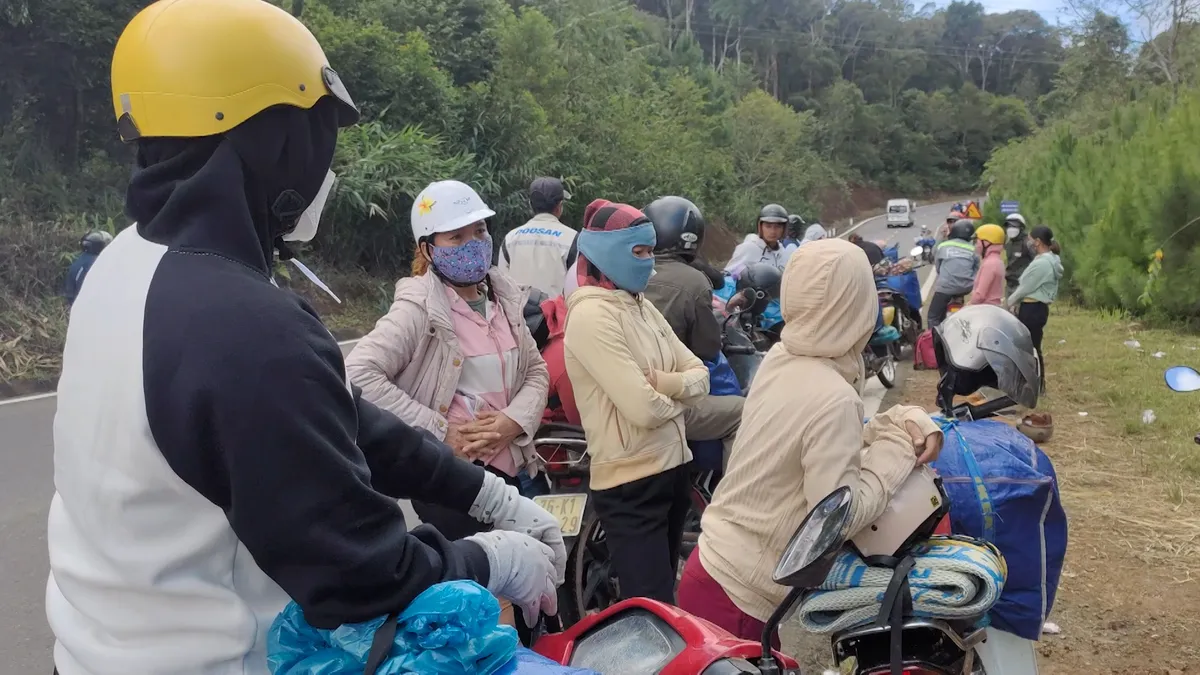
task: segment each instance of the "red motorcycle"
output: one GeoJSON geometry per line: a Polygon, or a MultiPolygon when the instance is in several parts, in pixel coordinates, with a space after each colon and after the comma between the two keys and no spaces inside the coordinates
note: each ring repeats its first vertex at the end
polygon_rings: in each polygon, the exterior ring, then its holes
{"type": "Polygon", "coordinates": [[[773,574],[774,581],[792,589],[767,622],[760,642],[740,639],[706,621],[669,605],[642,598],[628,599],[580,620],[563,632],[544,635],[534,641],[533,650],[563,665],[594,670],[607,675],[641,675],[652,673],[663,675],[800,675],[798,662],[770,648],[770,638],[785,618],[797,607],[805,591],[822,584],[846,538],[851,509],[851,490],[842,486],[817,504],[796,530],[773,574]]]}

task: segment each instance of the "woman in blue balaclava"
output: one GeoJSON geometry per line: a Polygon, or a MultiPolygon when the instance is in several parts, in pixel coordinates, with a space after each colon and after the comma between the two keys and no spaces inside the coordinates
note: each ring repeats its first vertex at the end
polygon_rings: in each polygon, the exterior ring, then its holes
{"type": "Polygon", "coordinates": [[[686,443],[685,426],[689,402],[703,398],[709,391],[708,369],[678,338],[658,310],[641,296],[653,272],[653,249],[657,239],[652,224],[642,212],[630,206],[598,200],[586,207],[585,226],[578,239],[578,289],[569,296],[565,346],[566,366],[586,434],[591,461],[590,484],[593,502],[604,529],[622,597],[648,597],[672,604],[684,522],[689,506],[688,463],[693,459],[686,443]]]}

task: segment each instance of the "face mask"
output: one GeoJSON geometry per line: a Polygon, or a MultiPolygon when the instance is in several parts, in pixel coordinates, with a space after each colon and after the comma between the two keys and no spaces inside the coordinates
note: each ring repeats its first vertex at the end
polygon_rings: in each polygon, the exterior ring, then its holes
{"type": "Polygon", "coordinates": [[[430,246],[431,262],[437,273],[451,283],[460,286],[472,286],[484,280],[491,266],[492,242],[490,236],[483,239],[474,239],[458,246],[430,246]]]}
{"type": "Polygon", "coordinates": [[[327,174],[316,196],[299,218],[294,228],[288,233],[282,236],[283,240],[289,242],[310,242],[314,237],[318,228],[320,217],[325,207],[328,198],[337,176],[330,170],[327,174]]]}
{"type": "Polygon", "coordinates": [[[1020,228],[1016,227],[1006,227],[1006,233],[1009,240],[1015,240],[1019,236],[1021,232],[1020,228]]]}
{"type": "Polygon", "coordinates": [[[583,230],[577,238],[579,251],[620,289],[636,294],[644,291],[654,270],[653,257],[644,259],[636,257],[631,250],[637,245],[653,246],[656,242],[653,225],[648,222],[628,228],[607,231],[583,230]]]}

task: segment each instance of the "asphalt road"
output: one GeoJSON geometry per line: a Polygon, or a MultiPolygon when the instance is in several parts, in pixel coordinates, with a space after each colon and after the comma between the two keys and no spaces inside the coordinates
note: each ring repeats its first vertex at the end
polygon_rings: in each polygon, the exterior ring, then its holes
{"type": "MultiPolygon", "coordinates": [[[[52,394],[0,402],[0,675],[35,675],[50,672],[53,639],[44,617],[44,592],[48,571],[48,558],[45,535],[48,507],[53,494],[52,463],[53,448],[52,427],[57,400],[52,394]]],[[[912,242],[923,223],[935,229],[944,219],[950,204],[925,205],[918,210],[916,228],[888,230],[882,217],[864,220],[854,231],[871,240],[893,240],[900,244],[901,254],[912,248],[912,242]]],[[[885,391],[877,380],[873,380],[866,394],[867,414],[874,414],[885,391]]]]}

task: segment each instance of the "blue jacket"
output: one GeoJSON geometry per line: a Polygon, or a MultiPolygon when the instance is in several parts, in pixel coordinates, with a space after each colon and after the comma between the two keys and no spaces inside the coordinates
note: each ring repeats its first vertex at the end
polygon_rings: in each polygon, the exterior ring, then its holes
{"type": "Polygon", "coordinates": [[[83,252],[78,255],[71,264],[68,270],[64,288],[64,296],[69,304],[73,304],[81,289],[86,276],[98,255],[93,253],[83,252]]]}

